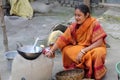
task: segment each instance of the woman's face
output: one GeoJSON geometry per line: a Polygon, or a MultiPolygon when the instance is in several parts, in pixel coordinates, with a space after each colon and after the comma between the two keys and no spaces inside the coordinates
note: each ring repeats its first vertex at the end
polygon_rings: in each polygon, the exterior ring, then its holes
{"type": "Polygon", "coordinates": [[[89,14],[85,15],[84,14],[81,10],[77,9],[75,11],[75,19],[77,23],[78,24],[82,24],[88,16],[88,15],[89,14]]]}

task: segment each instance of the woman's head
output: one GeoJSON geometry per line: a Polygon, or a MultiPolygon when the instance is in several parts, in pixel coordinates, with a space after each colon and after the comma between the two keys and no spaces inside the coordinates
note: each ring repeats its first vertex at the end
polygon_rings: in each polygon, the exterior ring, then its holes
{"type": "Polygon", "coordinates": [[[88,6],[84,4],[82,4],[75,7],[75,19],[78,24],[82,24],[86,19],[87,18],[90,16],[90,11],[88,6]]]}

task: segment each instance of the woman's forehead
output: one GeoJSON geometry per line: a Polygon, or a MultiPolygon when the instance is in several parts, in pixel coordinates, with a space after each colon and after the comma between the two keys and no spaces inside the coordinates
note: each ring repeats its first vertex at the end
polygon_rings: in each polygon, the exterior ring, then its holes
{"type": "Polygon", "coordinates": [[[83,12],[79,9],[75,9],[75,14],[83,14],[83,12]]]}

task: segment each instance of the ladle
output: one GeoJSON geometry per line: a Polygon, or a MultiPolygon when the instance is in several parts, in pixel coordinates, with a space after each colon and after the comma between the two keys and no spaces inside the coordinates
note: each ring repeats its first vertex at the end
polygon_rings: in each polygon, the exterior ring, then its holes
{"type": "Polygon", "coordinates": [[[33,45],[33,49],[36,53],[36,46],[39,39],[39,37],[37,37],[33,45]]]}

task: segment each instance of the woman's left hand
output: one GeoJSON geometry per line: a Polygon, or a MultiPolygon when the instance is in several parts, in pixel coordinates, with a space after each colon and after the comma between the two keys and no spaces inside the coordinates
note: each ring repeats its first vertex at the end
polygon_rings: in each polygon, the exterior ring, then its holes
{"type": "Polygon", "coordinates": [[[81,60],[84,54],[81,52],[80,52],[77,57],[76,60],[79,62],[81,62],[81,60]]]}

